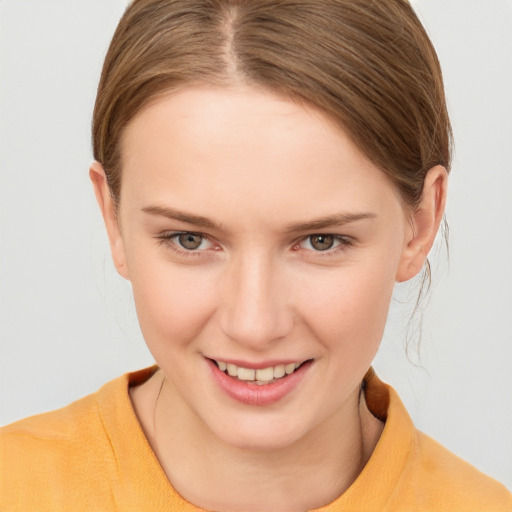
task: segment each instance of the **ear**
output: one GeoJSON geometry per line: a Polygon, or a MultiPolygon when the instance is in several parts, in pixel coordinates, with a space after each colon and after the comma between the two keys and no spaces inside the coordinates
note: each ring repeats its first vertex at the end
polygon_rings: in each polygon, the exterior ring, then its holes
{"type": "Polygon", "coordinates": [[[396,278],[398,282],[407,281],[419,273],[423,267],[429,252],[433,244],[444,214],[446,201],[448,176],[445,168],[441,166],[436,166],[428,170],[424,183],[421,201],[417,208],[411,215],[411,228],[407,234],[406,243],[402,252],[396,278]]]}
{"type": "Polygon", "coordinates": [[[95,161],[90,168],[89,175],[92,182],[96,198],[102,214],[108,234],[112,257],[116,268],[119,274],[124,278],[129,279],[124,244],[118,220],[115,206],[103,167],[100,163],[95,161]]]}

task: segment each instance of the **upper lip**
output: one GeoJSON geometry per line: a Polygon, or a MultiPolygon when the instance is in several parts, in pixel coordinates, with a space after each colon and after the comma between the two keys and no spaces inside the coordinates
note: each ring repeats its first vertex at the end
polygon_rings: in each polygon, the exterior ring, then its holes
{"type": "Polygon", "coordinates": [[[239,367],[251,369],[262,369],[270,367],[274,367],[280,365],[285,365],[293,363],[304,363],[312,358],[279,359],[275,359],[256,362],[252,362],[243,360],[236,359],[211,357],[206,358],[215,361],[220,361],[224,362],[228,364],[233,364],[239,367]]]}

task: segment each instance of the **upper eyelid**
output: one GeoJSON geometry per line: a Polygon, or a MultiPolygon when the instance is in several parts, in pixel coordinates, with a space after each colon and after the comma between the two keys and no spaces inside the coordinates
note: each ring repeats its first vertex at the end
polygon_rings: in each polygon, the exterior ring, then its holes
{"type": "MultiPolygon", "coordinates": [[[[199,231],[187,230],[178,230],[174,231],[168,230],[170,231],[165,231],[158,235],[158,237],[164,237],[171,238],[178,235],[185,234],[191,234],[201,236],[210,239],[215,238],[210,235],[199,231]]],[[[331,236],[337,239],[343,239],[350,240],[354,238],[348,235],[332,233],[328,232],[313,232],[308,234],[302,235],[294,240],[293,244],[313,236],[331,236]]]]}

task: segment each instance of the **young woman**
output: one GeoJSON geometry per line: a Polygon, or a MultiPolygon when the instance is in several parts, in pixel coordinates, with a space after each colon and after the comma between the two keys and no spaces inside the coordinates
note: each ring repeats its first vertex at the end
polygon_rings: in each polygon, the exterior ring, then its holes
{"type": "Polygon", "coordinates": [[[120,22],[106,58],[98,90],[93,125],[94,163],[89,172],[109,236],[113,259],[119,273],[131,282],[141,329],[157,366],[113,380],[98,392],[59,411],[21,421],[2,430],[1,510],[57,510],[382,511],[511,511],[512,497],[506,489],[416,430],[394,390],[380,381],[370,367],[384,331],[393,286],[420,273],[444,215],[451,135],[439,65],[432,44],[406,1],[134,0],[120,22]]]}

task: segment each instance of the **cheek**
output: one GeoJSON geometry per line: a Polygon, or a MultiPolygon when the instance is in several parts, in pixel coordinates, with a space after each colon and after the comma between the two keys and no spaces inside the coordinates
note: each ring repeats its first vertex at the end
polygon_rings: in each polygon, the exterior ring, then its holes
{"type": "Polygon", "coordinates": [[[203,328],[214,311],[215,297],[214,277],[202,274],[198,276],[197,268],[183,266],[179,267],[167,262],[154,261],[150,265],[137,265],[138,271],[131,278],[135,303],[141,329],[147,344],[152,353],[157,357],[157,353],[171,349],[186,348],[203,328]]]}
{"type": "Polygon", "coordinates": [[[394,285],[394,274],[391,269],[388,273],[382,271],[382,266],[378,267],[359,265],[334,270],[321,278],[317,276],[308,283],[303,283],[297,294],[301,301],[303,316],[309,327],[329,350],[339,351],[362,355],[376,351],[383,334],[394,285]]]}

